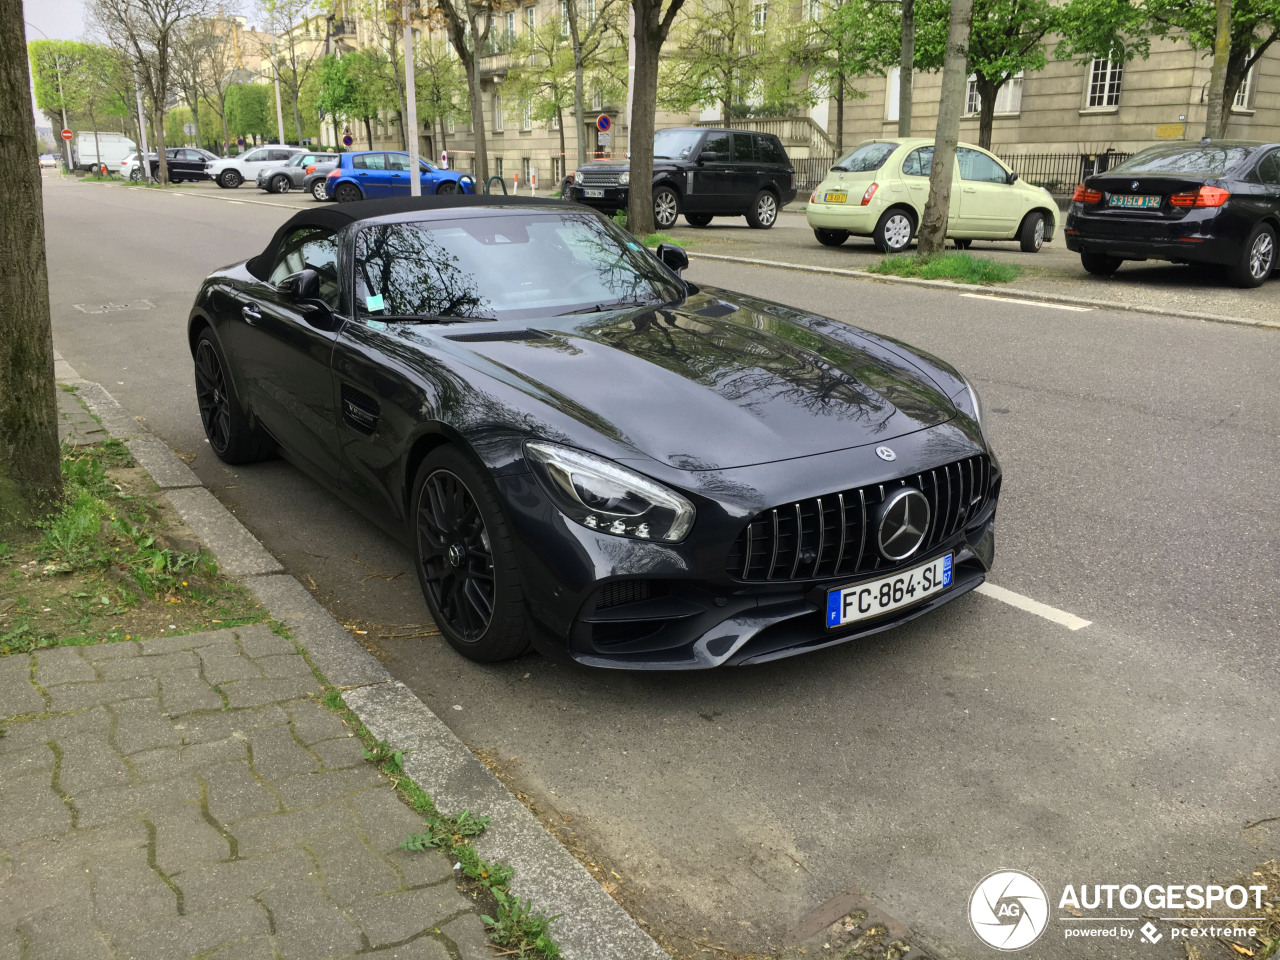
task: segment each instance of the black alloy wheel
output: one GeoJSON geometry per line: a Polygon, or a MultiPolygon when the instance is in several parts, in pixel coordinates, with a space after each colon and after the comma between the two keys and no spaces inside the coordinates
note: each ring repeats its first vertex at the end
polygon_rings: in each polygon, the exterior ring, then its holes
{"type": "Polygon", "coordinates": [[[274,452],[271,443],[252,427],[230,385],[223,356],[211,333],[206,329],[198,338],[195,356],[195,373],[197,400],[203,426],[211,447],[220,460],[230,464],[251,463],[269,456],[274,452]]]}
{"type": "Polygon", "coordinates": [[[413,493],[411,521],[419,581],[428,606],[443,636],[459,653],[480,663],[517,657],[528,650],[522,584],[513,546],[494,488],[479,466],[455,448],[444,447],[430,453],[418,471],[413,493]]]}
{"type": "Polygon", "coordinates": [[[958,250],[966,250],[971,248],[972,244],[972,238],[957,238],[953,240],[954,247],[958,250]]]}
{"type": "Polygon", "coordinates": [[[1276,233],[1270,226],[1260,222],[1251,233],[1243,246],[1240,261],[1229,268],[1231,280],[1237,286],[1250,288],[1259,286],[1265,282],[1271,274],[1276,265],[1276,233]]]}
{"type": "Polygon", "coordinates": [[[1098,276],[1111,276],[1118,270],[1123,262],[1121,258],[1094,252],[1081,250],[1080,255],[1083,268],[1090,274],[1098,276]]]}
{"type": "Polygon", "coordinates": [[[363,198],[360,189],[353,184],[349,183],[338,184],[334,194],[335,199],[340,203],[355,202],[363,198]]]}
{"type": "Polygon", "coordinates": [[[458,193],[458,186],[456,181],[446,180],[439,183],[436,190],[436,195],[452,195],[458,193]]]}
{"type": "Polygon", "coordinates": [[[311,192],[315,201],[323,201],[327,200],[327,187],[325,178],[319,178],[314,181],[311,187],[311,192]]]}
{"type": "Polygon", "coordinates": [[[223,172],[219,179],[219,185],[231,190],[239,187],[244,180],[236,170],[228,170],[223,172]]]}
{"type": "Polygon", "coordinates": [[[283,194],[288,193],[292,186],[290,178],[286,175],[281,174],[276,176],[272,182],[272,192],[283,194]]]}

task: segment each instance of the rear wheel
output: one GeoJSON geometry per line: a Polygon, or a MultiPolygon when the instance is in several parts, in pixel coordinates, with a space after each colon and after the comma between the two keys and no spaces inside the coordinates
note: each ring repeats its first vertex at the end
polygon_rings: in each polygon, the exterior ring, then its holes
{"type": "Polygon", "coordinates": [[[1260,222],[1254,229],[1243,247],[1240,260],[1230,268],[1230,277],[1233,283],[1242,287],[1257,287],[1266,281],[1273,271],[1276,261],[1276,233],[1270,226],[1260,222]]]}
{"type": "Polygon", "coordinates": [[[418,578],[428,607],[445,640],[462,655],[477,662],[492,662],[516,657],[529,650],[522,577],[516,559],[513,541],[500,507],[496,490],[482,469],[458,449],[444,446],[427,455],[414,481],[410,521],[418,578]]]}
{"type": "Polygon", "coordinates": [[[135,167],[130,171],[129,178],[131,182],[141,182],[142,177],[140,168],[135,167]]]}
{"type": "Polygon", "coordinates": [[[350,183],[343,183],[338,185],[334,192],[335,199],[340,203],[354,202],[363,198],[358,187],[350,183]]]}
{"type": "Polygon", "coordinates": [[[778,203],[776,195],[768,190],[761,190],[756,196],[746,214],[746,218],[750,227],[756,229],[770,229],[776,222],[778,211],[778,203]]]}
{"type": "Polygon", "coordinates": [[[195,372],[197,399],[204,431],[215,455],[228,464],[243,464],[265,459],[273,454],[274,448],[268,439],[254,428],[234,392],[223,354],[211,332],[207,328],[198,337],[195,354],[195,372]]]}
{"type": "Polygon", "coordinates": [[[323,178],[319,178],[312,183],[311,192],[315,201],[323,201],[327,200],[326,180],[323,178]]]}
{"type": "Polygon", "coordinates": [[[219,185],[225,188],[230,189],[238,188],[244,180],[236,170],[228,170],[223,172],[219,178],[219,185]]]}
{"type": "Polygon", "coordinates": [[[691,226],[698,227],[705,227],[712,221],[713,216],[709,214],[687,213],[684,216],[686,220],[691,226]]]}
{"type": "Polygon", "coordinates": [[[1022,252],[1031,253],[1039,252],[1043,245],[1045,233],[1045,217],[1043,213],[1034,210],[1023,221],[1019,234],[1020,245],[1022,252]]]}
{"type": "Polygon", "coordinates": [[[841,245],[849,238],[850,234],[848,231],[828,229],[814,228],[814,234],[817,240],[823,245],[832,247],[841,245]]]}
{"type": "Polygon", "coordinates": [[[1111,276],[1118,270],[1124,261],[1120,258],[1099,253],[1081,250],[1080,254],[1083,267],[1088,273],[1098,276],[1111,276]]]}
{"type": "Polygon", "coordinates": [[[883,213],[873,232],[873,241],[876,249],[883,253],[898,254],[906,250],[915,231],[914,219],[909,212],[901,208],[894,208],[883,213]]]}
{"type": "Polygon", "coordinates": [[[655,227],[660,230],[667,230],[674,226],[679,214],[679,198],[675,191],[669,186],[660,186],[653,191],[653,204],[655,227]]]}
{"type": "Polygon", "coordinates": [[[972,244],[972,238],[956,238],[952,240],[954,245],[957,250],[966,250],[971,248],[972,244]]]}
{"type": "Polygon", "coordinates": [[[281,174],[274,177],[271,183],[272,192],[283,194],[288,193],[292,185],[290,178],[286,175],[281,174]]]}

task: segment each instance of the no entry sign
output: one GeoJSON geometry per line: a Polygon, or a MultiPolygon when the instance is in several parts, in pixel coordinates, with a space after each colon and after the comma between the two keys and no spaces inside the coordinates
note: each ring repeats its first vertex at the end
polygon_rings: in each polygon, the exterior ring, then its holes
{"type": "Polygon", "coordinates": [[[72,140],[74,136],[73,132],[69,129],[63,129],[60,134],[62,139],[66,141],[72,140]]]}

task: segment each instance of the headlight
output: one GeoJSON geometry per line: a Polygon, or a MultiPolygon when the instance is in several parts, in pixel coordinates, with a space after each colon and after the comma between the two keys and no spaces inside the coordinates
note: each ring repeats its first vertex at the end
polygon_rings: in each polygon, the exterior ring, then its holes
{"type": "Polygon", "coordinates": [[[630,176],[628,171],[622,171],[619,177],[618,184],[621,186],[625,186],[629,185],[630,176]]]}
{"type": "Polygon", "coordinates": [[[985,412],[980,398],[976,390],[968,380],[962,376],[965,388],[952,398],[957,407],[977,422],[985,439],[985,412]]]}
{"type": "Polygon", "coordinates": [[[695,513],[693,505],[683,497],[663,486],[613,462],[578,450],[550,443],[529,441],[524,446],[526,456],[547,493],[566,516],[584,526],[597,531],[636,539],[679,542],[691,528],[695,513]]]}
{"type": "Polygon", "coordinates": [[[583,181],[583,176],[581,170],[576,170],[573,176],[573,183],[576,185],[581,185],[583,181]]]}

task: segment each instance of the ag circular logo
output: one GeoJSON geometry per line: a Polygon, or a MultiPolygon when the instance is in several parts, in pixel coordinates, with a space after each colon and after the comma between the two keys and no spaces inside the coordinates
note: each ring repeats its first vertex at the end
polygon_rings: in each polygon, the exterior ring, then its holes
{"type": "Polygon", "coordinates": [[[1003,951],[1016,951],[1031,945],[1042,935],[1048,923],[1048,898],[1044,889],[1031,875],[1015,870],[1002,870],[991,873],[980,881],[971,894],[969,909],[971,930],[987,945],[1003,951]]]}

